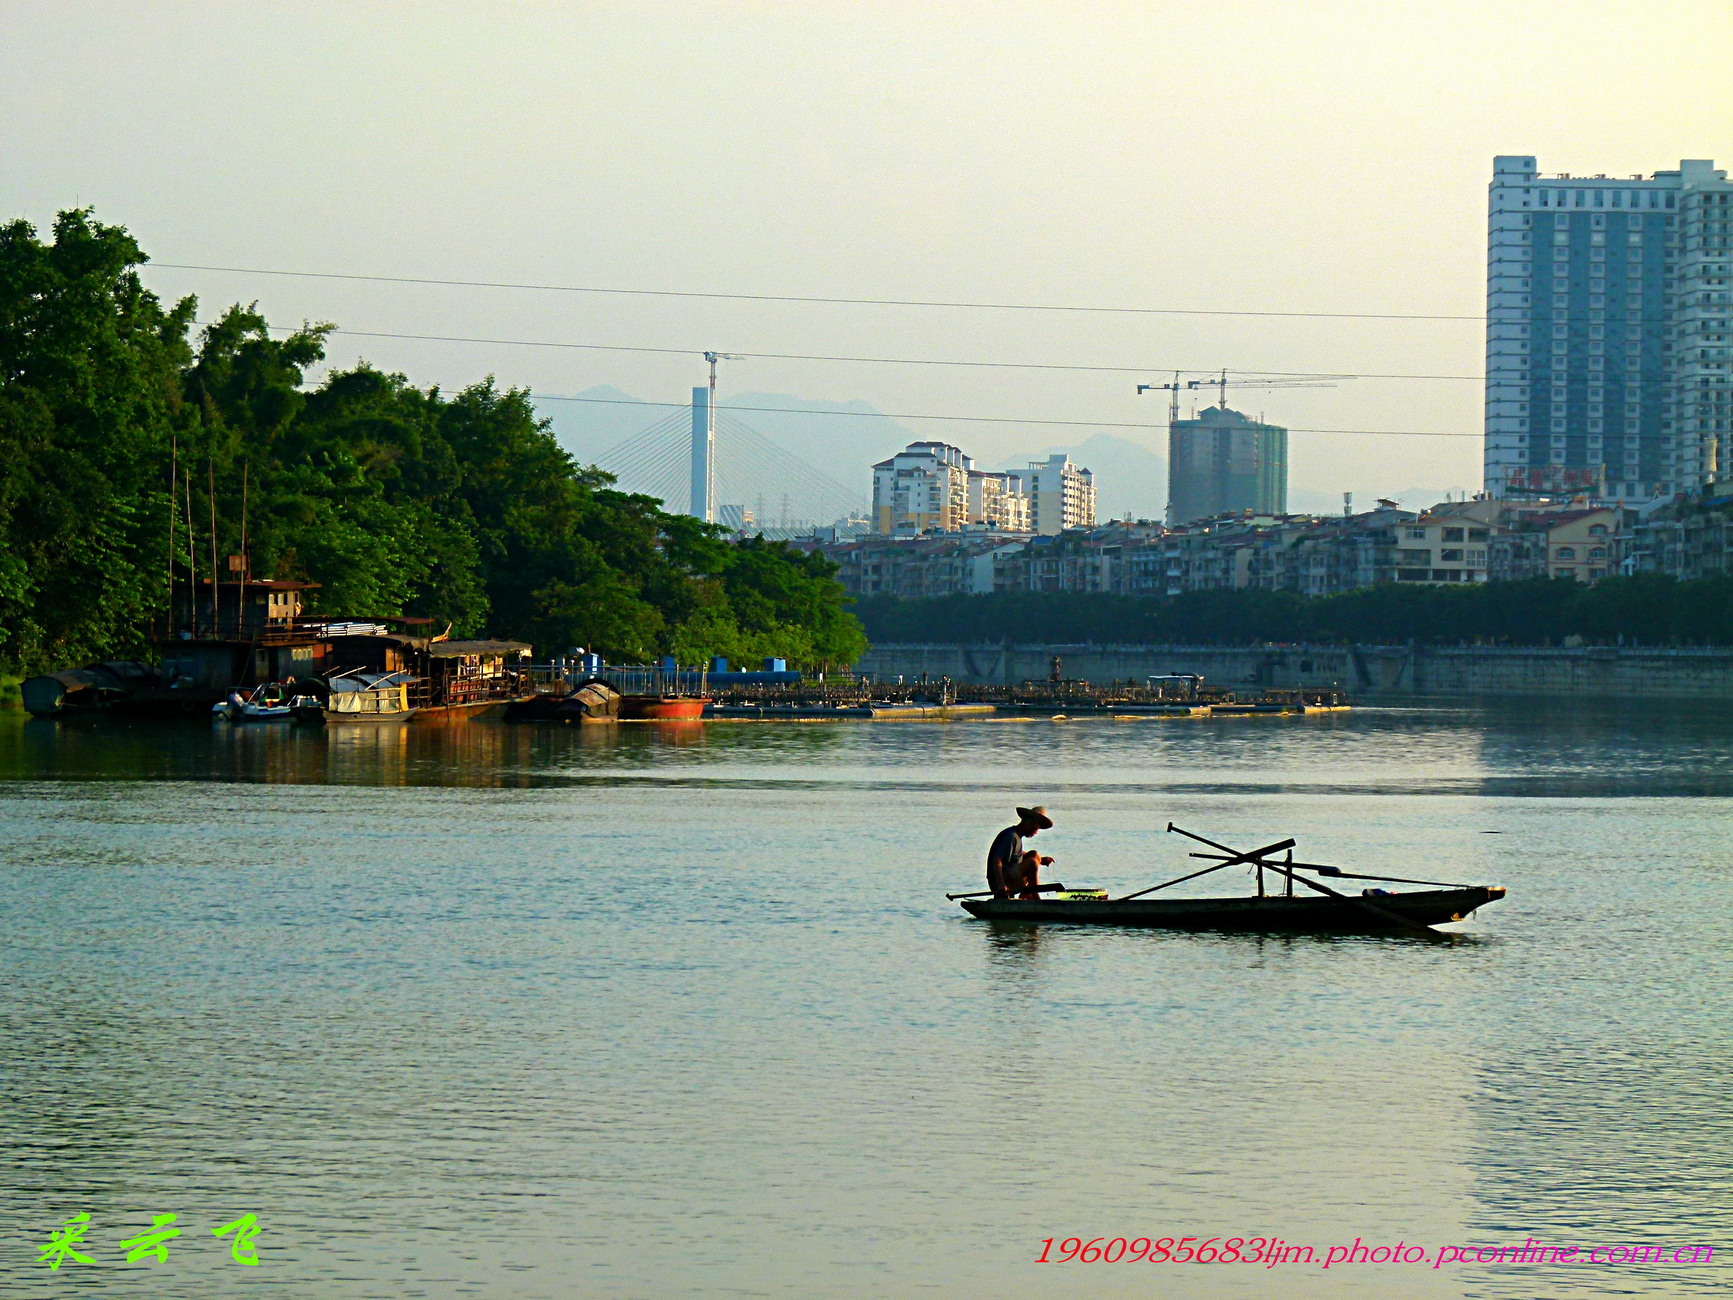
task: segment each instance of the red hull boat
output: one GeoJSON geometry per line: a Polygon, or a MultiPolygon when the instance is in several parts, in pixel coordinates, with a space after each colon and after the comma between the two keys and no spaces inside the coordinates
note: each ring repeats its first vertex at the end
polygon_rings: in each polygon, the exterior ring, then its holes
{"type": "Polygon", "coordinates": [[[643,695],[626,695],[621,698],[619,717],[623,720],[695,720],[702,718],[705,707],[712,701],[707,697],[699,696],[643,695]]]}

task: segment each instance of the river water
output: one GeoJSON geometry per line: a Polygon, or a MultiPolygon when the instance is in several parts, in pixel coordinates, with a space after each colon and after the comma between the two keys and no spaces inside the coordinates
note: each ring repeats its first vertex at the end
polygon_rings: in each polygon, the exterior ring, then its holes
{"type": "Polygon", "coordinates": [[[5,977],[0,1060],[0,1293],[8,1297],[934,1297],[1165,1296],[1565,1297],[1723,1294],[1731,1277],[1733,948],[1733,715],[1677,706],[1508,700],[1285,719],[513,728],[489,723],[322,735],[282,726],[147,728],[0,719],[0,948],[5,977]],[[1195,867],[1168,821],[1244,847],[1294,835],[1308,860],[1509,886],[1509,897],[1460,926],[1463,942],[997,928],[966,918],[942,895],[978,885],[987,840],[1028,802],[1046,803],[1059,825],[1038,839],[1067,883],[1131,889],[1195,867]],[[1068,1238],[1276,1238],[1295,1246],[1424,1247],[1421,1263],[1033,1263],[1068,1238]],[[1439,1248],[1523,1245],[1715,1247],[1699,1264],[1430,1262],[1439,1248]],[[57,1224],[83,1212],[85,1262],[37,1263],[57,1224]],[[258,1267],[239,1264],[213,1229],[256,1215],[258,1267]],[[128,1264],[119,1246],[176,1213],[165,1256],[128,1264]]]}

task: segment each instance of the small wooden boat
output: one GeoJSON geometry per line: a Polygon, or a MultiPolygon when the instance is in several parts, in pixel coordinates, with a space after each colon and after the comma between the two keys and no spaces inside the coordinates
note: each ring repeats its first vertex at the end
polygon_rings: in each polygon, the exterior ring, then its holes
{"type": "MultiPolygon", "coordinates": [[[[1241,930],[1363,931],[1402,928],[1341,900],[1325,896],[1288,896],[1148,899],[1074,898],[1063,892],[1051,900],[964,899],[961,904],[972,916],[991,921],[1056,922],[1136,927],[1241,930]]],[[[1503,898],[1506,891],[1500,886],[1378,894],[1365,900],[1413,924],[1427,926],[1463,920],[1480,907],[1503,898]]]]}
{"type": "Polygon", "coordinates": [[[1167,829],[1219,851],[1191,854],[1214,864],[1124,897],[1112,898],[1101,889],[1068,889],[1063,885],[1041,885],[1038,897],[1013,899],[978,893],[951,895],[972,916],[988,921],[1109,925],[1129,927],[1227,930],[1406,932],[1444,941],[1452,937],[1429,927],[1464,920],[1481,907],[1504,898],[1504,887],[1460,884],[1351,872],[1338,867],[1294,861],[1292,838],[1244,853],[1169,824],[1167,829]],[[1246,867],[1256,875],[1256,895],[1240,897],[1171,897],[1156,899],[1147,896],[1225,867],[1246,867]],[[1304,873],[1321,877],[1436,886],[1428,889],[1397,892],[1371,887],[1354,894],[1337,891],[1304,873]],[[1281,886],[1277,892],[1266,892],[1266,872],[1281,886]],[[1295,893],[1296,883],[1309,893],[1295,893]]]}

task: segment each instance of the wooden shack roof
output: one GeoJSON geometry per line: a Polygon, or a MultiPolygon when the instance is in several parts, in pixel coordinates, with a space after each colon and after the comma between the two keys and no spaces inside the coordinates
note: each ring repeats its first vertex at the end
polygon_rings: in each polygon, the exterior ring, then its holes
{"type": "Polygon", "coordinates": [[[453,658],[469,656],[494,656],[499,657],[528,655],[532,649],[531,644],[506,640],[476,640],[466,641],[449,640],[430,642],[426,648],[427,656],[434,658],[453,658]]]}

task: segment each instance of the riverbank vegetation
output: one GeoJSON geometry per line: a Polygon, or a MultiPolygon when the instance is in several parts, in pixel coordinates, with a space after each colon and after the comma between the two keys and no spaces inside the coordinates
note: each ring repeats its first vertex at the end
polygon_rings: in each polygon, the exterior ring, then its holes
{"type": "Polygon", "coordinates": [[[103,658],[144,656],[168,609],[170,584],[210,578],[213,532],[220,568],[245,549],[253,576],[312,580],[311,611],[359,617],[424,615],[459,636],[486,634],[532,641],[544,655],[583,645],[623,662],[671,652],[688,664],[718,653],[741,661],[772,653],[805,665],[854,662],[866,644],[828,561],[761,540],[730,545],[716,527],[664,511],[656,499],[617,491],[607,473],[573,463],[536,415],[528,392],[485,381],[448,395],[364,364],[307,382],[332,326],[315,324],[278,334],[255,309],[237,304],[200,329],[192,297],[165,306],[139,280],[144,253],[124,228],[99,224],[87,210],[61,213],[47,241],[23,220],[0,226],[0,670],[30,672],[103,658]]]}
{"type": "Polygon", "coordinates": [[[1459,644],[1561,645],[1575,638],[1588,643],[1733,645],[1733,576],[1681,582],[1660,574],[1607,579],[1592,586],[1554,578],[1443,586],[1385,585],[1314,599],[1287,592],[1256,590],[1188,592],[1168,599],[1091,593],[1002,593],[917,600],[870,596],[856,609],[873,641],[1240,645],[1266,643],[1459,644]]]}

